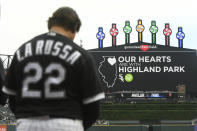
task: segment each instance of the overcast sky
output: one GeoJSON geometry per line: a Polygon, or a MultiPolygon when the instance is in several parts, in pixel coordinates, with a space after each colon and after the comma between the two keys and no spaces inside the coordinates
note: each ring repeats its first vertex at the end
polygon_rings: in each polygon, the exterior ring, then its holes
{"type": "Polygon", "coordinates": [[[151,35],[149,31],[151,20],[156,20],[159,31],[157,34],[157,44],[164,44],[164,38],[163,31],[165,23],[169,23],[172,30],[171,43],[172,46],[177,46],[178,44],[176,37],[176,34],[179,26],[182,26],[186,36],[184,40],[184,48],[197,49],[197,45],[196,41],[197,37],[197,10],[196,6],[197,4],[196,0],[0,0],[1,6],[0,31],[0,54],[13,54],[20,45],[36,35],[47,32],[47,20],[56,9],[63,6],[69,6],[75,9],[80,17],[82,22],[82,26],[80,31],[77,35],[75,41],[78,45],[81,39],[82,40],[84,48],[87,49],[97,48],[98,42],[96,38],[96,34],[98,31],[98,27],[103,27],[106,38],[104,40],[104,47],[111,46],[111,37],[109,33],[110,28],[112,23],[116,23],[119,30],[119,34],[117,37],[117,44],[119,45],[124,44],[125,39],[125,35],[123,31],[125,20],[129,20],[131,24],[133,30],[131,34],[131,38],[130,42],[137,42],[137,33],[135,29],[138,19],[142,19],[142,21],[145,27],[143,42],[151,42],[151,35]]]}

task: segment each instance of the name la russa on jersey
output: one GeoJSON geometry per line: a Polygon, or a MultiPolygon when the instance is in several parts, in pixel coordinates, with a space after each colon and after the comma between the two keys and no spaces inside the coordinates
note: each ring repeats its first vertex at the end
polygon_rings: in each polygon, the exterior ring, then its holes
{"type": "MultiPolygon", "coordinates": [[[[49,39],[49,38],[44,37],[39,39],[34,39],[30,41],[25,44],[22,53],[20,49],[16,51],[17,60],[20,62],[29,57],[39,55],[45,55],[58,56],[59,58],[72,65],[76,62],[81,55],[81,54],[78,50],[74,50],[73,52],[73,47],[69,44],[65,44],[65,43],[61,41],[55,40],[55,36],[53,39],[49,39]],[[34,49],[31,47],[35,46],[34,49]]],[[[51,32],[47,34],[52,36],[54,35],[56,35],[51,32]]]]}
{"type": "Polygon", "coordinates": [[[66,97],[66,91],[62,83],[65,83],[69,71],[68,70],[63,63],[70,66],[74,65],[76,61],[81,57],[81,53],[71,40],[53,32],[49,32],[49,33],[36,37],[24,44],[16,51],[15,55],[18,62],[21,66],[20,67],[22,70],[22,79],[20,80],[21,94],[20,96],[23,98],[34,98],[57,99],[61,99],[66,97]],[[45,60],[43,61],[43,55],[45,60]]]}

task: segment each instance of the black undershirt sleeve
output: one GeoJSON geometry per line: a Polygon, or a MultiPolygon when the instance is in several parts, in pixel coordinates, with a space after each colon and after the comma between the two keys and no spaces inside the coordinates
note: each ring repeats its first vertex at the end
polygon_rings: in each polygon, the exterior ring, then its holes
{"type": "Polygon", "coordinates": [[[100,109],[98,108],[100,108],[99,103],[99,101],[96,102],[95,102],[85,105],[83,105],[83,125],[85,130],[91,127],[93,123],[94,124],[98,118],[100,109]]]}
{"type": "Polygon", "coordinates": [[[7,97],[2,91],[2,88],[4,84],[5,78],[5,73],[4,75],[5,71],[5,70],[3,66],[2,60],[0,58],[0,104],[3,105],[6,103],[7,97]]]}
{"type": "Polygon", "coordinates": [[[15,97],[17,96],[11,95],[8,96],[9,102],[9,106],[12,112],[15,114],[15,108],[16,110],[15,105],[15,97]]]}

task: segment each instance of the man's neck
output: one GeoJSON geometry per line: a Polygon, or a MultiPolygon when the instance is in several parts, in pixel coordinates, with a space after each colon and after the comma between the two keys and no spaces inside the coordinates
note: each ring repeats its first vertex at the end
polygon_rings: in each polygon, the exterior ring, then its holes
{"type": "Polygon", "coordinates": [[[74,40],[75,34],[75,33],[70,32],[72,31],[67,31],[65,30],[61,27],[57,26],[53,26],[50,30],[50,31],[55,32],[67,37],[68,38],[72,40],[74,40]]]}

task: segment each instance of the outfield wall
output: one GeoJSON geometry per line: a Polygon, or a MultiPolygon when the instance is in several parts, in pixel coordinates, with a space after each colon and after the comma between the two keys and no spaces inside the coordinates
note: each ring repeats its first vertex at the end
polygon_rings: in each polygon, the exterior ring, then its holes
{"type": "Polygon", "coordinates": [[[135,125],[130,126],[128,125],[122,126],[112,125],[106,126],[106,125],[104,126],[94,126],[87,130],[88,131],[197,131],[197,127],[196,126],[188,125],[154,125],[151,127],[147,125],[140,125],[142,126],[138,125],[134,126],[135,125]]]}

